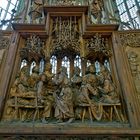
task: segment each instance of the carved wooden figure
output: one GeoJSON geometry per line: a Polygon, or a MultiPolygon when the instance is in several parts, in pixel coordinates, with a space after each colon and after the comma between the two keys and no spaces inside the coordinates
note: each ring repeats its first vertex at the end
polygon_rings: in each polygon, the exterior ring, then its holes
{"type": "Polygon", "coordinates": [[[59,87],[55,94],[54,93],[55,101],[55,116],[58,120],[58,122],[62,122],[66,119],[68,119],[68,123],[72,122],[74,119],[73,101],[72,98],[73,100],[73,94],[72,90],[70,86],[70,82],[67,76],[67,75],[66,71],[67,72],[65,67],[61,67],[63,68],[60,68],[60,70],[58,74],[58,77],[55,82],[57,83],[55,84],[59,86],[59,87]]]}
{"type": "Polygon", "coordinates": [[[38,94],[37,92],[39,100],[41,100],[42,104],[43,102],[44,107],[43,116],[41,118],[43,123],[47,123],[48,120],[55,116],[52,116],[52,112],[54,104],[54,99],[53,95],[55,91],[55,87],[53,82],[52,79],[54,76],[51,72],[52,68],[50,63],[49,62],[46,66],[45,71],[40,77],[40,81],[38,85],[38,94]]]}
{"type": "Polygon", "coordinates": [[[41,23],[42,12],[43,4],[42,0],[32,0],[31,7],[30,5],[30,10],[28,14],[29,15],[31,19],[31,23],[41,23]]]}
{"type": "Polygon", "coordinates": [[[103,1],[101,0],[94,0],[92,1],[91,12],[92,16],[94,17],[95,21],[92,22],[96,24],[98,24],[96,23],[101,24],[102,23],[102,19],[103,15],[102,16],[103,6],[103,1]]]}

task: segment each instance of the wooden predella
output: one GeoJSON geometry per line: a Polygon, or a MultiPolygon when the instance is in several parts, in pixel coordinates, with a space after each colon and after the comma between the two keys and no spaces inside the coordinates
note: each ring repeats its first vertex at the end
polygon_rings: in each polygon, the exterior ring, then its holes
{"type": "Polygon", "coordinates": [[[18,16],[20,20],[15,23],[11,23],[13,31],[1,31],[0,38],[0,127],[0,131],[1,139],[58,139],[108,139],[137,139],[140,134],[140,81],[140,31],[119,31],[119,24],[117,19],[112,22],[104,7],[106,3],[101,0],[92,2],[76,1],[58,1],[54,3],[49,1],[33,0],[35,1],[25,1],[25,7],[18,16]]]}

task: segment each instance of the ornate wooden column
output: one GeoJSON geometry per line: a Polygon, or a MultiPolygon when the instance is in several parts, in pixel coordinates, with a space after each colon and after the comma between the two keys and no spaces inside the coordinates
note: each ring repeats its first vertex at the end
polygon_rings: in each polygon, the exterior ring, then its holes
{"type": "Polygon", "coordinates": [[[70,78],[73,76],[74,72],[74,58],[71,58],[70,61],[70,78]]]}
{"type": "Polygon", "coordinates": [[[12,35],[11,41],[10,43],[9,50],[7,56],[7,58],[4,70],[3,71],[3,75],[1,76],[0,87],[0,98],[1,96],[0,101],[0,117],[2,117],[2,114],[4,107],[5,100],[6,98],[9,85],[13,70],[15,62],[16,55],[18,48],[18,44],[20,36],[19,33],[14,31],[12,35]]]}
{"type": "Polygon", "coordinates": [[[11,84],[12,85],[14,81],[18,71],[19,71],[21,67],[21,63],[22,59],[20,56],[20,49],[25,47],[25,40],[21,37],[20,37],[17,49],[16,58],[15,56],[15,61],[14,65],[11,79],[9,84],[9,88],[11,88],[11,84]]]}
{"type": "Polygon", "coordinates": [[[0,80],[4,69],[4,67],[6,60],[7,54],[9,47],[9,45],[11,37],[11,32],[6,32],[8,31],[4,32],[6,31],[2,32],[1,30],[0,35],[0,80]]]}
{"type": "Polygon", "coordinates": [[[50,49],[52,39],[52,35],[53,23],[52,19],[48,18],[49,16],[48,14],[47,19],[46,29],[48,34],[49,35],[47,41],[46,42],[45,51],[45,55],[46,59],[50,59],[51,55],[50,53],[51,47],[50,49]]]}
{"type": "Polygon", "coordinates": [[[61,67],[62,63],[62,58],[58,57],[57,58],[57,72],[55,73],[58,73],[61,67]]]}

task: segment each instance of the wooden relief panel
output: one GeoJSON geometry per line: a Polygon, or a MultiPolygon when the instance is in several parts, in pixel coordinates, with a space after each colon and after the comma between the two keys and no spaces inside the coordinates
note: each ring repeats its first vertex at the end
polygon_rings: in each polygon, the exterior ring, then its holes
{"type": "Polygon", "coordinates": [[[129,64],[131,71],[132,77],[133,77],[136,89],[136,90],[140,96],[140,83],[139,85],[140,81],[140,48],[133,48],[127,47],[126,50],[128,58],[129,64]]]}
{"type": "Polygon", "coordinates": [[[116,85],[112,73],[112,64],[110,60],[113,54],[111,47],[109,44],[109,39],[101,36],[102,35],[97,33],[92,37],[79,40],[80,30],[77,20],[79,18],[68,17],[70,18],[61,18],[59,19],[55,18],[53,26],[52,35],[50,45],[46,49],[45,40],[34,34],[33,34],[25,40],[25,47],[21,48],[19,52],[20,53],[21,61],[20,68],[17,74],[10,90],[3,117],[3,121],[22,122],[32,122],[38,123],[38,121],[44,124],[59,124],[64,125],[72,123],[77,123],[81,125],[86,123],[90,124],[97,122],[102,125],[102,123],[109,123],[111,124],[118,123],[118,125],[125,124],[127,125],[127,121],[126,114],[123,108],[124,108],[117,84],[116,85]],[[84,50],[84,55],[80,52],[80,47],[84,50]],[[49,49],[50,54],[46,51],[49,49]],[[84,42],[82,46],[80,42],[84,42]],[[84,49],[82,48],[84,44],[84,49]],[[60,22],[56,21],[60,20],[60,22]],[[81,53],[83,57],[81,57],[81,53]]]}
{"type": "Polygon", "coordinates": [[[140,44],[139,42],[140,38],[140,34],[138,33],[128,33],[130,34],[126,34],[122,37],[125,38],[125,41],[123,41],[125,50],[129,65],[131,72],[131,74],[133,78],[136,91],[140,97],[140,44]]]}

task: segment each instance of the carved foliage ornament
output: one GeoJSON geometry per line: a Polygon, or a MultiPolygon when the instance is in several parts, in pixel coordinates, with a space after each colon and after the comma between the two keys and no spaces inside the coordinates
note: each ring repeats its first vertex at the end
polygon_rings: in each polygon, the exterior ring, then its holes
{"type": "Polygon", "coordinates": [[[43,49],[44,43],[39,37],[35,35],[32,35],[28,38],[27,39],[25,45],[25,47],[21,49],[20,54],[22,59],[28,59],[29,62],[33,60],[32,59],[36,60],[37,63],[41,57],[42,58],[43,57],[42,52],[43,54],[43,49]]]}
{"type": "Polygon", "coordinates": [[[76,3],[77,5],[76,0],[58,0],[56,3],[56,5],[64,6],[71,5],[76,5],[76,3]]]}
{"type": "Polygon", "coordinates": [[[108,39],[106,38],[102,38],[100,34],[97,33],[94,37],[88,40],[87,41],[86,46],[89,52],[91,52],[91,51],[98,55],[99,54],[103,54],[103,55],[108,57],[112,55],[112,52],[109,46],[108,39]]]}
{"type": "MultiPolygon", "coordinates": [[[[79,52],[80,48],[79,45],[80,47],[80,41],[77,39],[73,39],[75,40],[69,40],[68,42],[65,40],[60,41],[56,40],[53,41],[53,46],[52,44],[51,52],[56,55],[58,54],[56,53],[63,52],[65,50],[70,49],[68,50],[73,50],[75,52],[79,52]]],[[[70,52],[69,52],[70,54],[72,53],[70,52]]]]}
{"type": "Polygon", "coordinates": [[[50,49],[51,54],[55,54],[56,55],[60,53],[60,51],[63,55],[63,52],[61,52],[67,50],[68,53],[68,50],[75,52],[79,52],[80,50],[79,33],[78,26],[76,21],[76,17],[69,17],[66,19],[61,18],[63,17],[57,17],[55,21],[54,19],[54,23],[55,23],[53,27],[53,31],[52,34],[54,34],[54,39],[52,43],[51,50],[50,49]]]}
{"type": "Polygon", "coordinates": [[[119,35],[120,37],[121,42],[123,46],[137,47],[140,47],[140,33],[127,33],[123,34],[123,33],[119,35]]]}
{"type": "Polygon", "coordinates": [[[6,49],[8,47],[9,43],[9,38],[7,37],[0,37],[0,51],[2,49],[6,49]]]}

